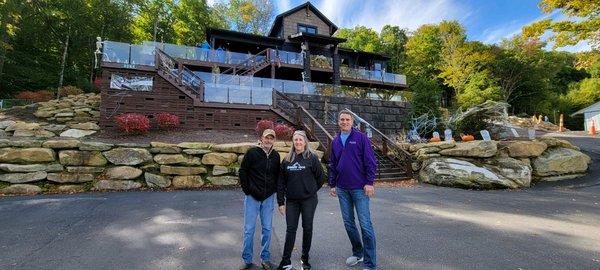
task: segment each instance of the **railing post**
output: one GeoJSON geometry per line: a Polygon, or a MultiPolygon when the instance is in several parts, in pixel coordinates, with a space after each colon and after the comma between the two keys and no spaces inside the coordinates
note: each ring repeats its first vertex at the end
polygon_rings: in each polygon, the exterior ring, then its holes
{"type": "Polygon", "coordinates": [[[382,138],[382,150],[383,154],[387,156],[388,152],[388,147],[387,142],[386,140],[382,138]]]}
{"type": "Polygon", "coordinates": [[[296,110],[296,120],[298,125],[301,125],[303,123],[302,118],[302,111],[300,107],[297,107],[296,110]]]}
{"type": "Polygon", "coordinates": [[[277,95],[274,89],[272,89],[272,108],[277,108],[277,99],[276,95],[277,95]]]}

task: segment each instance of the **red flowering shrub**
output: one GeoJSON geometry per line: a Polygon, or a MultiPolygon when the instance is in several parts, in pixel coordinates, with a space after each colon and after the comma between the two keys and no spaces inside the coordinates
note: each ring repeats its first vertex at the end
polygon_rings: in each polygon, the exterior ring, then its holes
{"type": "Polygon", "coordinates": [[[289,126],[285,124],[276,124],[274,128],[275,134],[276,132],[277,139],[282,140],[290,140],[295,130],[294,128],[289,126]]]}
{"type": "Polygon", "coordinates": [[[272,120],[263,119],[265,120],[260,120],[257,124],[255,130],[259,136],[261,136],[264,130],[267,129],[272,129],[274,128],[274,124],[272,120]]]}
{"type": "Polygon", "coordinates": [[[43,102],[51,100],[54,98],[54,94],[52,92],[43,90],[45,91],[23,91],[16,95],[17,100],[18,99],[22,99],[29,100],[35,102],[43,102]]]}
{"type": "Polygon", "coordinates": [[[150,122],[148,117],[144,115],[136,113],[126,113],[115,117],[116,124],[120,130],[128,134],[144,134],[149,132],[150,126],[150,122]]]}
{"type": "Polygon", "coordinates": [[[71,95],[76,95],[83,94],[84,92],[83,90],[77,87],[73,86],[64,86],[59,89],[59,93],[60,97],[65,97],[71,95]]]}
{"type": "Polygon", "coordinates": [[[177,128],[180,124],[180,120],[178,116],[173,114],[167,113],[156,113],[155,116],[156,123],[158,124],[159,129],[164,130],[169,130],[177,128]]]}

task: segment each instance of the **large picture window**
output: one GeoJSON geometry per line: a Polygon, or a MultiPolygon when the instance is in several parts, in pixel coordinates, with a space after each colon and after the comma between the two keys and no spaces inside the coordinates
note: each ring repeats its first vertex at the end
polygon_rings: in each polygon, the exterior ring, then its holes
{"type": "Polygon", "coordinates": [[[153,77],[149,76],[128,76],[121,74],[111,74],[110,88],[120,90],[143,91],[151,91],[153,87],[153,77]]]}
{"type": "Polygon", "coordinates": [[[300,24],[298,24],[298,33],[304,32],[307,33],[313,34],[317,34],[317,27],[308,25],[300,24]]]}

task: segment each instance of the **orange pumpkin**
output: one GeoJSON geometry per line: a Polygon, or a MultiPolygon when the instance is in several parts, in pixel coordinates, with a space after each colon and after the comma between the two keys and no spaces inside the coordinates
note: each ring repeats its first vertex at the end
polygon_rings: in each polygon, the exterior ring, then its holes
{"type": "Polygon", "coordinates": [[[461,138],[462,141],[466,142],[470,141],[474,141],[474,136],[472,135],[462,135],[461,138]]]}
{"type": "Polygon", "coordinates": [[[432,137],[430,140],[430,142],[440,142],[441,141],[440,137],[432,137]]]}

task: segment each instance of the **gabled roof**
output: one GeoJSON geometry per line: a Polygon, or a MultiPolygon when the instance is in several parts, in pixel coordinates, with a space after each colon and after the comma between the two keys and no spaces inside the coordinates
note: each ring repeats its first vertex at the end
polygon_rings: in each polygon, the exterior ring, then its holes
{"type": "Polygon", "coordinates": [[[333,34],[339,28],[324,15],[310,2],[305,2],[307,3],[302,4],[287,11],[276,16],[276,17],[269,32],[268,36],[276,36],[278,31],[279,27],[281,27],[282,21],[283,18],[296,12],[304,8],[307,8],[311,10],[322,20],[331,27],[332,31],[330,34],[333,34]]]}
{"type": "Polygon", "coordinates": [[[596,102],[598,103],[595,103],[574,113],[570,115],[572,116],[585,113],[588,112],[593,112],[600,111],[600,102],[596,102]]]}

